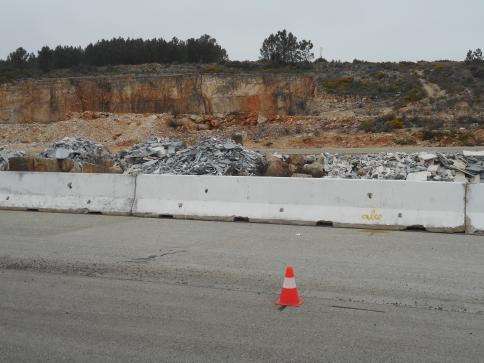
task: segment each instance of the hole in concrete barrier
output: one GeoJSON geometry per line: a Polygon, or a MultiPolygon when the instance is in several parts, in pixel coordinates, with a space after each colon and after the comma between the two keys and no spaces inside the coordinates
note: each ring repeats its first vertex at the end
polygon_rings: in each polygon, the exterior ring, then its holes
{"type": "Polygon", "coordinates": [[[249,218],[247,217],[243,217],[237,216],[233,218],[233,221],[236,222],[249,222],[249,218]]]}
{"type": "Polygon", "coordinates": [[[33,208],[27,208],[26,211],[31,212],[39,212],[39,209],[33,208]]]}
{"type": "Polygon", "coordinates": [[[205,189],[205,194],[209,193],[208,192],[208,189],[205,189]]]}
{"type": "Polygon", "coordinates": [[[88,199],[87,204],[91,204],[91,200],[89,200],[88,199]]]}
{"type": "Polygon", "coordinates": [[[409,231],[426,231],[425,227],[422,225],[414,225],[406,227],[406,230],[409,231]]]}
{"type": "Polygon", "coordinates": [[[162,214],[158,216],[159,218],[164,219],[174,219],[174,217],[175,216],[166,214],[162,214]]]}
{"type": "Polygon", "coordinates": [[[280,212],[284,212],[284,208],[280,208],[279,210],[280,212]]]}
{"type": "Polygon", "coordinates": [[[373,195],[373,193],[367,193],[368,198],[371,199],[372,199],[373,195]]]}
{"type": "Polygon", "coordinates": [[[179,203],[178,206],[180,208],[184,207],[183,206],[183,203],[179,203]]]}
{"type": "Polygon", "coordinates": [[[329,221],[318,221],[316,224],[316,226],[333,227],[333,222],[329,221]]]}
{"type": "Polygon", "coordinates": [[[95,215],[102,215],[102,212],[98,211],[89,211],[86,213],[90,214],[95,215]]]}
{"type": "Polygon", "coordinates": [[[68,188],[71,189],[72,189],[72,182],[69,182],[67,185],[68,188]]]}
{"type": "Polygon", "coordinates": [[[403,214],[402,213],[398,213],[398,218],[402,218],[403,216],[403,214]]]}
{"type": "Polygon", "coordinates": [[[11,198],[8,196],[7,195],[6,200],[9,200],[11,198]]]}

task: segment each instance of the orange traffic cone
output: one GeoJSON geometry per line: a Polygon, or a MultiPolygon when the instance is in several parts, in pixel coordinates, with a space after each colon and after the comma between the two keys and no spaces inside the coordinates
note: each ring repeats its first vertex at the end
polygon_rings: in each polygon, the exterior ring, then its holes
{"type": "Polygon", "coordinates": [[[293,267],[289,265],[286,269],[283,285],[281,292],[280,297],[275,303],[278,305],[287,306],[300,306],[303,304],[303,300],[299,298],[298,292],[295,280],[293,267]]]}

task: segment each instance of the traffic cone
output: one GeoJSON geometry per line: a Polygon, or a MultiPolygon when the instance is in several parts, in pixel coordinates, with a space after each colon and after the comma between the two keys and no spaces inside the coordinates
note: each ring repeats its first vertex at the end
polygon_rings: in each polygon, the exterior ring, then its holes
{"type": "Polygon", "coordinates": [[[281,291],[280,298],[274,302],[278,305],[287,306],[300,306],[303,304],[303,300],[299,298],[298,292],[295,280],[293,267],[289,265],[286,269],[285,276],[283,283],[283,286],[281,291]]]}

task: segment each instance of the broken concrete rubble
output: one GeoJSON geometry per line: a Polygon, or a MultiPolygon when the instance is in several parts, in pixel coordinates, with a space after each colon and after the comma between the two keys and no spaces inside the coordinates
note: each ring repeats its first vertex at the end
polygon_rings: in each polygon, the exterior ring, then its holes
{"type": "Polygon", "coordinates": [[[422,152],[418,154],[419,159],[425,161],[435,160],[438,156],[436,154],[432,153],[424,152],[422,152]]]}
{"type": "Polygon", "coordinates": [[[40,157],[51,159],[68,159],[73,160],[76,165],[81,165],[85,163],[97,164],[111,158],[109,151],[104,145],[95,143],[94,141],[84,137],[66,137],[61,140],[56,142],[52,145],[40,153],[40,157]]]}
{"type": "MultiPolygon", "coordinates": [[[[245,148],[229,139],[207,138],[194,145],[177,150],[173,153],[162,153],[155,158],[140,163],[136,163],[125,170],[125,174],[165,174],[188,175],[240,175],[249,176],[262,174],[266,166],[264,157],[257,152],[245,148]]],[[[130,151],[126,153],[129,155],[130,151]]]]}
{"type": "Polygon", "coordinates": [[[154,137],[135,145],[129,150],[124,150],[118,153],[115,157],[117,163],[124,171],[135,165],[143,165],[153,161],[155,161],[166,156],[174,154],[185,147],[185,143],[178,140],[165,138],[158,138],[154,137]]]}
{"type": "MultiPolygon", "coordinates": [[[[37,159],[33,161],[20,158],[14,159],[14,170],[80,172],[123,172],[127,174],[173,174],[196,175],[262,175],[280,177],[305,177],[309,175],[314,178],[376,179],[381,180],[408,180],[460,182],[484,182],[484,158],[481,152],[442,153],[429,151],[416,153],[392,152],[369,154],[345,154],[329,153],[298,155],[284,155],[276,153],[266,158],[257,152],[248,149],[239,144],[244,135],[238,135],[232,139],[207,138],[192,146],[188,147],[181,141],[174,139],[151,138],[117,154],[113,157],[104,146],[82,137],[66,137],[42,152],[41,156],[57,161],[70,160],[74,162],[73,168],[66,164],[49,164],[47,160],[37,159]],[[116,167],[112,164],[115,159],[116,167]]],[[[6,170],[8,166],[8,158],[25,154],[0,148],[0,170],[6,170]]]]}
{"type": "Polygon", "coordinates": [[[17,151],[9,150],[3,147],[0,147],[0,171],[10,170],[9,169],[9,159],[15,157],[22,157],[26,155],[25,152],[21,151],[17,151]]]}
{"type": "Polygon", "coordinates": [[[406,178],[407,181],[427,181],[428,177],[428,171],[419,171],[421,172],[417,172],[409,173],[406,178]]]}
{"type": "Polygon", "coordinates": [[[480,158],[484,159],[484,151],[472,151],[464,150],[463,154],[465,157],[469,157],[480,158]]]}
{"type": "Polygon", "coordinates": [[[444,154],[436,152],[406,153],[402,152],[371,154],[334,154],[326,153],[311,155],[290,155],[274,154],[265,161],[262,155],[246,149],[230,140],[221,140],[214,138],[209,138],[192,147],[184,149],[184,145],[177,140],[163,139],[152,139],[134,146],[131,150],[119,153],[117,157],[118,164],[129,174],[149,173],[166,174],[202,174],[225,175],[259,175],[266,170],[264,175],[282,177],[304,174],[317,178],[325,177],[334,178],[437,181],[453,181],[474,180],[476,175],[484,175],[484,161],[480,157],[466,156],[462,153],[452,153],[444,154]]]}
{"type": "Polygon", "coordinates": [[[470,180],[473,176],[481,174],[484,170],[484,160],[480,160],[478,157],[470,156],[466,157],[464,153],[450,153],[446,154],[438,153],[407,153],[398,152],[394,153],[384,153],[360,155],[342,154],[334,154],[324,153],[324,165],[327,176],[332,178],[365,179],[408,180],[437,181],[462,181],[464,176],[470,180]]]}

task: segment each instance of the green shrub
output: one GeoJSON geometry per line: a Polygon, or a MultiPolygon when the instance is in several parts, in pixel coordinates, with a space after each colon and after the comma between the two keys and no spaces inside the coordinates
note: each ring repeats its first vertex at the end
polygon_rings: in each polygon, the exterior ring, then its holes
{"type": "Polygon", "coordinates": [[[435,131],[427,128],[423,130],[422,129],[421,136],[422,140],[423,140],[427,141],[436,139],[442,136],[442,133],[438,131],[435,131]]]}
{"type": "Polygon", "coordinates": [[[176,113],[173,113],[175,117],[173,118],[171,118],[166,121],[166,125],[171,128],[176,129],[177,129],[182,126],[180,122],[176,120],[176,113]]]}
{"type": "Polygon", "coordinates": [[[365,132],[370,133],[392,132],[395,129],[401,129],[405,126],[402,120],[396,118],[394,114],[387,114],[372,120],[368,120],[364,121],[359,125],[359,129],[365,132]]]}
{"type": "Polygon", "coordinates": [[[425,93],[421,87],[420,88],[414,87],[403,97],[404,100],[409,103],[416,102],[424,98],[425,97],[425,93]]]}
{"type": "Polygon", "coordinates": [[[484,125],[484,117],[463,116],[462,116],[457,118],[455,122],[456,126],[468,127],[473,125],[482,126],[484,125]]]}
{"type": "Polygon", "coordinates": [[[365,121],[364,121],[359,125],[359,129],[367,133],[372,132],[373,132],[374,128],[374,124],[373,121],[367,120],[365,121]]]}
{"type": "Polygon", "coordinates": [[[415,145],[417,143],[414,139],[408,137],[404,138],[396,139],[394,140],[395,144],[402,145],[415,145]]]}
{"type": "Polygon", "coordinates": [[[457,136],[457,138],[461,143],[465,144],[469,144],[472,139],[473,135],[473,133],[471,132],[462,132],[464,133],[459,133],[457,136]]]}
{"type": "Polygon", "coordinates": [[[444,127],[444,121],[439,119],[416,117],[407,118],[405,117],[404,116],[403,120],[405,127],[410,128],[421,128],[423,127],[428,129],[435,130],[440,129],[444,127]]]}
{"type": "Polygon", "coordinates": [[[385,78],[385,73],[381,71],[380,71],[376,73],[375,78],[379,80],[383,80],[381,79],[385,78]]]}
{"type": "Polygon", "coordinates": [[[326,80],[323,82],[326,89],[333,92],[338,93],[344,93],[348,92],[351,87],[351,85],[354,81],[354,77],[340,77],[342,78],[332,79],[326,80]]]}
{"type": "Polygon", "coordinates": [[[211,73],[218,73],[222,72],[222,67],[218,64],[209,64],[205,69],[206,72],[211,73]]]}
{"type": "Polygon", "coordinates": [[[446,70],[447,66],[445,64],[439,63],[434,65],[433,69],[438,72],[442,72],[442,71],[446,70]]]}
{"type": "Polygon", "coordinates": [[[394,120],[390,121],[391,124],[393,129],[403,129],[404,127],[404,122],[402,120],[398,119],[392,119],[394,120]]]}

